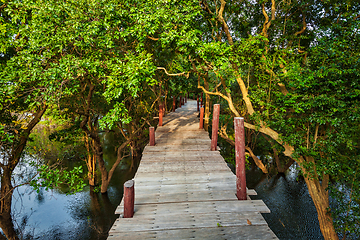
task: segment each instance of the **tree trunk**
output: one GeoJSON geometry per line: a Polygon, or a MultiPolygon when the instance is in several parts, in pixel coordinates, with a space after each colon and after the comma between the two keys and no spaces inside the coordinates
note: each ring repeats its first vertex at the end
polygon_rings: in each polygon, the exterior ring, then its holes
{"type": "Polygon", "coordinates": [[[93,154],[89,155],[86,164],[87,162],[88,174],[89,184],[90,186],[94,186],[97,184],[96,179],[96,160],[99,164],[100,169],[102,182],[107,181],[107,172],[105,164],[103,157],[103,152],[99,135],[96,128],[92,126],[90,132],[89,129],[85,126],[81,126],[82,129],[90,136],[91,140],[91,144],[89,143],[92,149],[93,154]]]}
{"type": "Polygon", "coordinates": [[[110,180],[108,177],[108,172],[106,168],[104,159],[103,158],[103,153],[101,144],[100,139],[97,133],[96,132],[96,137],[93,142],[96,156],[97,161],[99,165],[99,167],[101,174],[101,193],[106,193],[110,180]]]}
{"type": "MultiPolygon", "coordinates": [[[[206,93],[205,94],[205,109],[204,128],[207,132],[208,130],[209,125],[210,111],[210,95],[206,93]]],[[[204,78],[204,86],[207,91],[209,91],[209,86],[208,82],[206,78],[204,78]]]]}
{"type": "MultiPolygon", "coordinates": [[[[89,140],[87,136],[85,134],[84,140],[85,138],[85,144],[87,151],[87,155],[88,153],[87,159],[85,160],[88,170],[88,174],[87,174],[90,187],[91,186],[96,186],[97,182],[95,171],[96,171],[96,157],[92,152],[93,147],[91,145],[89,140]]],[[[90,141],[93,142],[93,140],[90,141]]]]}
{"type": "MultiPolygon", "coordinates": [[[[336,232],[333,224],[333,220],[331,215],[328,211],[329,205],[329,194],[327,188],[328,187],[329,175],[324,175],[321,184],[319,178],[315,176],[315,177],[306,170],[301,163],[303,163],[304,159],[300,157],[300,166],[304,174],[304,178],[308,188],[311,197],[317,210],[320,229],[322,233],[325,240],[338,240],[338,236],[336,232]]],[[[305,157],[307,162],[314,162],[314,159],[311,157],[305,157]]]]}
{"type": "Polygon", "coordinates": [[[92,186],[96,186],[97,182],[96,181],[96,172],[95,174],[96,168],[96,160],[95,155],[94,157],[93,155],[88,157],[88,165],[89,163],[88,171],[88,175],[89,185],[92,186]]]}
{"type": "Polygon", "coordinates": [[[266,167],[262,162],[252,151],[250,147],[246,147],[246,152],[247,150],[249,154],[252,158],[257,166],[261,169],[264,174],[267,174],[268,173],[268,169],[266,167]]]}
{"type": "Polygon", "coordinates": [[[36,112],[33,116],[33,118],[27,125],[24,131],[20,132],[19,142],[13,148],[10,156],[7,161],[8,165],[1,164],[1,168],[0,171],[1,175],[0,200],[0,227],[3,231],[6,236],[9,240],[19,239],[14,229],[11,213],[11,207],[13,190],[14,190],[12,185],[11,180],[12,175],[15,168],[19,162],[24,149],[31,131],[38,123],[48,107],[43,103],[36,111],[36,112]]]}
{"type": "Polygon", "coordinates": [[[317,189],[316,185],[319,185],[319,181],[315,179],[313,179],[305,178],[305,181],[308,187],[309,192],[311,196],[315,206],[318,214],[318,218],[321,232],[326,240],[337,240],[338,238],[337,234],[333,225],[333,220],[330,213],[328,213],[329,204],[329,200],[327,192],[325,193],[322,192],[317,189]]]}
{"type": "MultiPolygon", "coordinates": [[[[95,163],[95,159],[97,160],[101,174],[101,182],[102,180],[101,189],[101,193],[105,193],[109,184],[108,174],[103,157],[103,151],[100,139],[97,128],[93,125],[91,125],[95,123],[90,123],[89,118],[84,118],[84,119],[80,125],[80,126],[88,136],[92,139],[91,144],[92,150],[94,154],[94,158],[92,159],[91,164],[96,165],[95,163]],[[89,122],[89,129],[85,124],[89,122]]],[[[94,169],[90,169],[93,170],[94,172],[94,169]]]]}
{"type": "Polygon", "coordinates": [[[11,169],[7,167],[3,167],[2,170],[1,182],[0,199],[0,227],[4,233],[6,237],[10,240],[19,239],[15,231],[12,219],[11,212],[12,199],[13,191],[13,187],[11,181],[12,170],[11,169]]]}

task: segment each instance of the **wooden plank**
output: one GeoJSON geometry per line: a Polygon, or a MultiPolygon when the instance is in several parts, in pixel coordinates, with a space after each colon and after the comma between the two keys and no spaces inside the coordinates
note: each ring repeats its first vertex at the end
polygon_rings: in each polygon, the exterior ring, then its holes
{"type": "MultiPolygon", "coordinates": [[[[194,184],[214,182],[221,182],[219,183],[228,182],[233,182],[235,178],[235,175],[231,176],[227,176],[223,174],[223,178],[222,176],[217,176],[199,175],[195,176],[191,175],[189,176],[185,174],[187,173],[182,173],[185,175],[181,175],[177,171],[174,176],[166,176],[165,177],[163,173],[155,173],[154,172],[153,177],[137,177],[136,180],[136,186],[140,186],[144,185],[145,186],[157,184],[169,185],[184,184],[189,184],[194,183],[194,184]]],[[[225,173],[229,173],[225,171],[222,173],[225,173]]],[[[150,174],[148,173],[142,173],[145,174],[150,174]]],[[[141,173],[138,175],[141,176],[141,173]]],[[[167,174],[169,174],[168,171],[167,174]]],[[[190,174],[192,173],[191,171],[190,174]]]]}
{"type": "MultiPolygon", "coordinates": [[[[135,204],[139,205],[142,204],[170,203],[177,202],[197,202],[229,200],[237,200],[237,198],[234,191],[219,191],[215,193],[205,190],[206,191],[186,192],[163,193],[158,189],[154,190],[149,190],[144,193],[144,191],[135,192],[135,204]]],[[[121,214],[123,210],[123,201],[117,208],[114,214],[121,214]]],[[[256,195],[256,192],[253,190],[249,190],[248,193],[250,196],[251,194],[256,195]]]]}
{"type": "Polygon", "coordinates": [[[228,172],[230,170],[227,165],[223,160],[221,161],[216,160],[214,161],[207,161],[199,159],[196,161],[169,161],[166,159],[162,161],[143,161],[140,163],[140,167],[151,167],[156,168],[157,166],[161,167],[166,166],[164,167],[170,168],[174,166],[184,166],[197,167],[202,166],[204,167],[211,168],[211,167],[215,168],[219,166],[224,167],[222,166],[227,167],[228,172]]]}
{"type": "Polygon", "coordinates": [[[266,240],[277,239],[276,235],[266,226],[258,225],[260,226],[242,226],[241,228],[237,227],[219,227],[207,228],[173,229],[165,231],[158,231],[158,230],[142,232],[116,233],[110,233],[108,240],[120,239],[127,240],[159,239],[164,240],[196,239],[219,240],[231,239],[238,240],[266,240]]]}
{"type": "Polygon", "coordinates": [[[207,228],[220,226],[224,227],[235,226],[247,226],[249,225],[254,226],[263,225],[267,226],[266,222],[260,213],[249,212],[235,213],[213,213],[193,214],[185,211],[178,215],[167,215],[150,214],[148,217],[142,216],[135,217],[131,219],[123,218],[119,218],[110,231],[111,233],[120,232],[143,231],[162,230],[177,229],[200,228],[200,227],[207,228]],[[139,219],[142,226],[139,228],[137,225],[139,219]]]}
{"type": "Polygon", "coordinates": [[[141,193],[141,191],[160,191],[166,193],[179,193],[189,191],[211,191],[214,193],[217,191],[222,191],[226,190],[236,192],[236,185],[237,184],[232,181],[230,182],[207,182],[192,184],[193,183],[164,184],[160,184],[160,182],[156,185],[149,185],[141,184],[137,185],[135,182],[135,193],[141,193]]]}
{"type": "MultiPolygon", "coordinates": [[[[135,204],[135,212],[137,216],[141,215],[145,215],[149,214],[155,209],[157,210],[156,215],[172,214],[179,214],[183,213],[184,209],[192,213],[207,213],[213,211],[217,213],[221,212],[228,213],[254,212],[267,213],[271,212],[262,200],[250,200],[240,201],[236,199],[232,200],[206,201],[192,201],[183,201],[168,203],[146,204],[135,204]]],[[[117,208],[117,214],[122,214],[123,208],[117,208]]]]}
{"type": "Polygon", "coordinates": [[[156,145],[158,146],[167,145],[204,145],[208,144],[210,147],[211,141],[209,138],[203,139],[187,139],[169,138],[158,138],[157,141],[156,145]]]}
{"type": "Polygon", "coordinates": [[[144,181],[149,181],[154,178],[161,177],[165,179],[173,179],[180,180],[184,178],[185,178],[195,182],[192,183],[196,183],[197,180],[200,180],[205,178],[209,179],[213,179],[230,178],[235,179],[235,175],[231,172],[229,171],[225,171],[227,172],[212,172],[201,174],[202,175],[193,172],[191,173],[180,172],[172,173],[164,172],[155,174],[153,173],[136,173],[135,178],[138,180],[135,182],[144,181]]]}

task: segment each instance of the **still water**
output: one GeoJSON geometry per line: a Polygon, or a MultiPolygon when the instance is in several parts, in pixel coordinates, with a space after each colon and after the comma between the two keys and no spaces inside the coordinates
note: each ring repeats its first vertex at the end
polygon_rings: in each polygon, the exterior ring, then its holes
{"type": "MultiPolygon", "coordinates": [[[[122,197],[123,191],[123,183],[134,176],[136,170],[129,170],[130,163],[124,161],[116,170],[106,195],[91,192],[89,188],[75,195],[66,195],[59,191],[41,191],[37,193],[27,186],[19,187],[14,193],[13,210],[15,225],[23,239],[57,239],[61,240],[76,239],[92,240],[99,239],[106,239],[108,231],[117,217],[114,212],[122,197]]],[[[299,177],[295,165],[286,174],[270,177],[257,170],[248,170],[247,175],[247,186],[256,190],[258,195],[251,198],[263,200],[271,210],[271,214],[262,214],[279,239],[323,239],[319,227],[316,210],[308,193],[305,182],[299,177]]],[[[110,164],[115,161],[116,157],[114,148],[106,142],[106,135],[104,145],[104,159],[110,164]]]]}
{"type": "MultiPolygon", "coordinates": [[[[116,208],[119,204],[123,194],[123,183],[128,180],[133,178],[136,169],[129,169],[131,159],[123,159],[121,164],[117,168],[112,178],[107,194],[94,193],[89,187],[74,195],[67,195],[59,190],[47,191],[43,190],[38,193],[28,186],[22,186],[17,188],[13,195],[13,203],[12,210],[15,227],[19,232],[20,238],[25,239],[57,239],[61,240],[84,239],[92,240],[99,239],[106,239],[109,230],[115,220],[119,216],[114,214],[116,208]]],[[[116,161],[116,154],[114,146],[109,141],[113,141],[113,136],[109,136],[103,135],[104,147],[104,158],[109,166],[116,161]]],[[[19,166],[19,168],[29,168],[29,166],[19,166]]],[[[85,162],[81,165],[86,168],[85,162]]],[[[17,169],[21,172],[25,169],[17,169]]]]}
{"type": "Polygon", "coordinates": [[[92,193],[89,188],[75,195],[66,195],[58,191],[42,191],[39,193],[33,192],[31,188],[27,187],[20,187],[14,194],[13,212],[15,217],[16,223],[22,229],[23,239],[106,239],[107,233],[110,228],[117,217],[114,212],[122,197],[122,185],[127,179],[131,179],[133,175],[130,171],[118,171],[118,175],[114,177],[113,182],[119,185],[113,184],[109,187],[108,194],[92,193]]]}
{"type": "Polygon", "coordinates": [[[262,199],[272,212],[269,214],[262,214],[269,226],[279,239],[287,239],[291,240],[300,239],[324,239],[320,231],[319,224],[315,207],[309,194],[307,188],[305,181],[300,177],[298,177],[298,171],[296,168],[296,164],[294,164],[285,175],[283,174],[270,177],[257,170],[247,171],[247,187],[250,189],[255,189],[258,195],[256,196],[251,196],[252,199],[262,199]]]}

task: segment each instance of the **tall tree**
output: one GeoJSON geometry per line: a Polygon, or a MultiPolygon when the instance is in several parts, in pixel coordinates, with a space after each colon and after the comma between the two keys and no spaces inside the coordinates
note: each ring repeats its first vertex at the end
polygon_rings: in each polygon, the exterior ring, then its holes
{"type": "MultiPolygon", "coordinates": [[[[199,87],[208,94],[220,96],[227,101],[231,110],[235,116],[245,116],[245,127],[263,133],[278,144],[277,148],[300,165],[311,196],[317,210],[320,227],[325,239],[338,239],[337,234],[333,225],[333,220],[329,206],[329,179],[349,176],[339,168],[340,151],[346,148],[349,152],[358,145],[351,140],[359,133],[350,131],[351,125],[359,121],[358,108],[359,93],[357,88],[358,56],[356,49],[358,44],[358,32],[353,29],[358,28],[358,7],[354,2],[340,3],[314,1],[302,2],[295,1],[278,3],[274,1],[228,3],[221,1],[200,1],[204,14],[204,21],[209,23],[207,38],[208,42],[200,45],[198,51],[200,56],[193,56],[193,69],[199,76],[199,87]],[[208,72],[213,72],[217,77],[213,79],[213,90],[209,91],[201,83],[201,77],[208,72]],[[241,97],[240,104],[234,101],[239,92],[241,97]],[[248,6],[253,6],[250,12],[248,6]],[[220,84],[215,80],[220,79],[220,84]],[[235,83],[238,87],[234,88],[235,83]]],[[[351,164],[344,160],[342,167],[351,164]]]]}

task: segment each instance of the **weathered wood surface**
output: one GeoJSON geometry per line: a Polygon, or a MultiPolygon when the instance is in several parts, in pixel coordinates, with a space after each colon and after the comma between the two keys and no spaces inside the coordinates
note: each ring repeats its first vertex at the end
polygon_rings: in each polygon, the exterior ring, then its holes
{"type": "MultiPolygon", "coordinates": [[[[198,112],[196,112],[196,101],[189,100],[187,104],[163,118],[163,126],[157,128],[155,134],[156,146],[146,146],[139,168],[135,176],[135,212],[133,218],[122,218],[124,206],[122,200],[115,213],[120,215],[110,230],[108,239],[187,239],[191,238],[200,239],[277,239],[276,235],[271,231],[261,214],[270,212],[266,205],[260,200],[252,200],[238,201],[236,195],[236,177],[230,170],[218,151],[210,151],[211,142],[207,132],[199,128],[198,112]]],[[[255,190],[248,190],[247,195],[256,195],[255,190]]]]}

